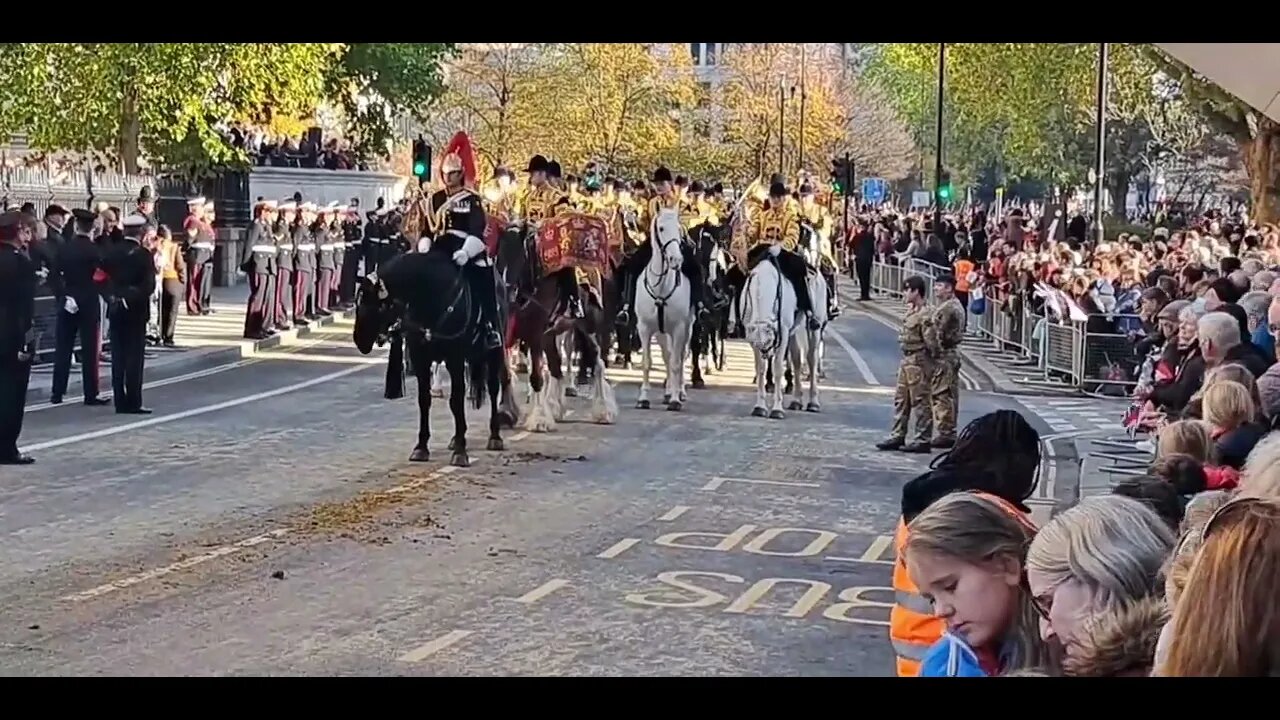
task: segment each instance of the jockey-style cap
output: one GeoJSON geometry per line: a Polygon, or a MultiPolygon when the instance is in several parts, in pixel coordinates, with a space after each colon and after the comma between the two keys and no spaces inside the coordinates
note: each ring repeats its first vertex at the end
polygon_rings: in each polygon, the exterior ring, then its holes
{"type": "Polygon", "coordinates": [[[632,182],[632,189],[642,191],[647,189],[647,183],[642,179],[638,179],[632,182]]]}
{"type": "Polygon", "coordinates": [[[96,213],[87,209],[79,208],[75,208],[70,212],[75,220],[88,223],[94,221],[96,217],[96,213]]]}
{"type": "Polygon", "coordinates": [[[617,192],[623,191],[627,189],[627,183],[623,180],[619,179],[615,179],[611,184],[614,190],[617,192]]]}
{"type": "Polygon", "coordinates": [[[705,186],[701,181],[695,180],[689,186],[689,192],[694,193],[698,193],[705,192],[705,186]]]}
{"type": "Polygon", "coordinates": [[[722,194],[724,191],[724,187],[722,182],[716,182],[711,188],[711,192],[715,194],[722,194]]]}
{"type": "Polygon", "coordinates": [[[770,178],[770,184],[779,183],[785,185],[786,183],[786,177],[781,173],[774,173],[770,178]]]}
{"type": "Polygon", "coordinates": [[[689,181],[687,177],[683,175],[677,175],[674,181],[675,186],[683,187],[688,185],[689,181]]]}
{"type": "Polygon", "coordinates": [[[203,206],[206,202],[206,198],[203,196],[196,196],[188,198],[187,203],[188,206],[203,206]]]}
{"type": "Polygon", "coordinates": [[[530,160],[526,169],[526,172],[530,173],[539,172],[547,172],[549,163],[545,157],[539,154],[533,156],[530,160]]]}
{"type": "Polygon", "coordinates": [[[670,170],[660,165],[654,172],[651,181],[654,182],[672,182],[673,178],[670,170]]]}
{"type": "Polygon", "coordinates": [[[514,181],[515,177],[510,169],[504,166],[498,166],[494,172],[494,178],[505,177],[514,181]]]}
{"type": "Polygon", "coordinates": [[[770,184],[769,195],[772,198],[782,198],[788,195],[787,189],[784,183],[775,181],[770,184]]]}
{"type": "Polygon", "coordinates": [[[548,176],[555,178],[562,178],[562,169],[560,163],[554,160],[548,162],[546,170],[548,176]]]}
{"type": "Polygon", "coordinates": [[[565,179],[566,183],[576,183],[580,182],[580,178],[572,173],[567,175],[564,179],[565,179]]]}
{"type": "Polygon", "coordinates": [[[808,183],[805,183],[800,186],[799,191],[800,195],[810,195],[814,194],[814,190],[813,186],[808,183]]]}

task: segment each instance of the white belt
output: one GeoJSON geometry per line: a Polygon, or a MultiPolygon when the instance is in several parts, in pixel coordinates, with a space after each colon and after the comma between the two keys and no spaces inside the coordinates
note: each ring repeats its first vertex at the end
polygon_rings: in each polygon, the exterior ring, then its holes
{"type": "Polygon", "coordinates": [[[381,244],[387,244],[391,242],[391,240],[386,238],[379,238],[375,239],[371,239],[375,242],[381,244]]]}
{"type": "Polygon", "coordinates": [[[286,251],[292,251],[295,246],[286,244],[287,245],[280,245],[276,246],[277,250],[286,251]]]}
{"type": "Polygon", "coordinates": [[[347,243],[343,242],[332,243],[332,247],[336,249],[344,249],[347,247],[347,243]]]}
{"type": "Polygon", "coordinates": [[[306,243],[302,244],[295,245],[297,251],[313,251],[316,249],[316,245],[313,243],[306,243]]]}
{"type": "Polygon", "coordinates": [[[272,253],[276,252],[276,246],[272,245],[255,245],[251,247],[253,253],[272,253]]]}
{"type": "Polygon", "coordinates": [[[332,244],[322,244],[318,246],[321,251],[332,251],[336,247],[332,244]]]}
{"type": "Polygon", "coordinates": [[[193,249],[208,250],[214,250],[216,246],[212,243],[207,243],[201,242],[199,243],[194,243],[189,246],[193,249]]]}

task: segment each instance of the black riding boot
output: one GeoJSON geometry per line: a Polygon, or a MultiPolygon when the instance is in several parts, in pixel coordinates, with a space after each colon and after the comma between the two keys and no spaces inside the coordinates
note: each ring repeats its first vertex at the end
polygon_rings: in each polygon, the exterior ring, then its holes
{"type": "Polygon", "coordinates": [[[823,276],[827,283],[828,289],[827,315],[829,319],[834,319],[840,315],[840,310],[838,301],[837,284],[837,273],[831,270],[823,270],[823,276]]]}
{"type": "Polygon", "coordinates": [[[797,255],[784,253],[779,256],[780,266],[792,283],[796,293],[798,310],[806,314],[808,321],[808,326],[812,329],[817,329],[817,322],[812,313],[813,307],[806,280],[807,266],[804,260],[797,255]]]}
{"type": "Polygon", "coordinates": [[[623,294],[624,304],[617,317],[617,323],[626,326],[630,321],[630,312],[634,306],[635,280],[642,273],[652,257],[652,244],[645,242],[639,246],[634,254],[623,262],[623,267],[625,268],[623,294]]]}
{"type": "Polygon", "coordinates": [[[498,327],[499,322],[498,317],[496,292],[494,272],[492,268],[473,265],[468,265],[466,269],[471,290],[473,296],[479,304],[481,311],[481,319],[484,324],[483,337],[486,349],[490,350],[502,347],[503,342],[498,327]]]}
{"type": "Polygon", "coordinates": [[[578,286],[576,280],[574,268],[567,268],[560,271],[559,277],[560,289],[569,316],[574,319],[585,317],[579,298],[578,286]]]}
{"type": "Polygon", "coordinates": [[[699,321],[705,320],[708,313],[703,301],[705,289],[701,265],[697,261],[691,248],[686,245],[681,246],[683,256],[682,271],[690,281],[690,293],[691,307],[699,321]]]}

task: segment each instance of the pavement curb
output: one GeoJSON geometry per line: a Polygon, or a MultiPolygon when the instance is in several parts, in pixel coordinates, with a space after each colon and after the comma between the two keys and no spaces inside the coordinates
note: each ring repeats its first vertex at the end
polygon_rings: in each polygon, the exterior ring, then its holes
{"type": "MultiPolygon", "coordinates": [[[[194,347],[177,353],[161,362],[154,362],[144,370],[144,383],[150,373],[161,369],[167,373],[180,374],[184,372],[200,370],[251,358],[263,351],[281,346],[286,340],[295,340],[311,335],[320,329],[341,320],[353,319],[354,315],[352,311],[338,311],[333,316],[311,321],[309,326],[301,328],[292,328],[262,340],[243,340],[238,345],[194,347]]],[[[26,394],[26,404],[48,400],[51,389],[47,384],[29,388],[26,394]]],[[[80,396],[82,384],[79,371],[73,369],[66,393],[67,398],[80,396]]],[[[103,388],[110,390],[110,366],[103,366],[101,380],[103,388]]]]}

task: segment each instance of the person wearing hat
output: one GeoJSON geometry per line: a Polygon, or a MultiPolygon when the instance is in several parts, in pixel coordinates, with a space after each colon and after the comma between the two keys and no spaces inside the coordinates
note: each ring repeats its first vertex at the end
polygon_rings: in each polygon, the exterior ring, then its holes
{"type": "Polygon", "coordinates": [[[705,186],[701,181],[695,180],[689,186],[685,202],[687,213],[691,216],[688,221],[688,229],[707,224],[719,227],[721,223],[720,217],[716,208],[705,199],[705,186]]]}
{"type": "MultiPolygon", "coordinates": [[[[297,215],[297,203],[290,199],[286,199],[277,205],[276,219],[271,226],[271,233],[277,251],[275,269],[275,310],[271,317],[277,330],[284,331],[291,328],[290,319],[294,306],[294,263],[295,251],[293,231],[297,215]]],[[[296,324],[297,327],[306,326],[305,320],[296,324]]],[[[301,319],[294,317],[295,322],[301,319]]]]}
{"type": "MultiPolygon", "coordinates": [[[[641,220],[643,228],[650,228],[661,211],[674,209],[680,214],[682,227],[688,227],[694,217],[674,191],[672,174],[666,167],[660,166],[655,171],[652,178],[655,195],[649,202],[647,210],[641,220]]],[[[634,303],[636,280],[652,258],[653,248],[651,242],[643,242],[632,256],[621,265],[623,290],[625,302],[617,317],[619,323],[625,325],[630,322],[630,311],[634,303]]],[[[702,319],[708,314],[703,302],[705,284],[700,266],[694,255],[692,243],[685,241],[680,244],[683,256],[682,271],[690,281],[691,309],[702,319]]]]}
{"type": "Polygon", "coordinates": [[[17,444],[22,428],[31,369],[36,349],[33,324],[36,292],[38,284],[35,265],[23,250],[33,237],[33,226],[20,212],[6,211],[0,215],[0,465],[26,465],[35,462],[31,457],[20,452],[17,444]]]}
{"type": "Polygon", "coordinates": [[[797,208],[788,202],[787,187],[779,181],[770,184],[768,207],[755,213],[752,224],[747,233],[749,245],[754,245],[748,253],[748,265],[753,266],[767,251],[775,255],[780,271],[792,282],[797,298],[797,309],[805,313],[811,329],[817,329],[817,322],[813,315],[813,308],[806,281],[807,264],[798,253],[798,244],[800,232],[800,218],[797,208]]]}
{"type": "Polygon", "coordinates": [[[249,226],[239,269],[248,275],[250,289],[243,333],[246,339],[261,340],[274,335],[275,287],[277,249],[271,229],[278,204],[274,201],[260,200],[254,205],[254,219],[249,226]]]}
{"type": "Polygon", "coordinates": [[[364,254],[363,236],[364,232],[361,220],[359,197],[352,197],[340,218],[346,249],[339,280],[338,303],[341,308],[349,310],[353,301],[364,254]]]}
{"type": "Polygon", "coordinates": [[[132,214],[123,221],[123,240],[105,254],[104,269],[108,280],[107,285],[109,332],[111,352],[113,398],[116,412],[123,414],[150,414],[151,410],[142,406],[142,388],[145,358],[146,331],[150,310],[150,300],[156,286],[156,266],[151,252],[141,246],[141,241],[148,229],[146,218],[132,214]]]}
{"type": "Polygon", "coordinates": [[[348,205],[335,201],[329,205],[328,242],[332,247],[333,269],[327,287],[321,290],[324,301],[324,310],[331,312],[342,305],[340,293],[341,285],[344,272],[346,249],[345,234],[343,226],[343,219],[348,211],[348,205]]]}
{"type": "Polygon", "coordinates": [[[207,302],[211,295],[213,275],[213,262],[216,245],[216,239],[209,213],[209,204],[202,195],[187,199],[188,214],[184,220],[183,229],[187,245],[185,261],[190,273],[186,291],[187,315],[209,315],[212,311],[207,302]]]}
{"type": "Polygon", "coordinates": [[[375,203],[375,208],[366,213],[366,223],[364,227],[363,254],[365,276],[375,272],[382,252],[382,246],[388,242],[385,221],[386,211],[385,206],[386,198],[379,196],[375,203]]]}
{"type": "Polygon", "coordinates": [[[931,442],[932,447],[946,449],[955,445],[959,404],[959,380],[960,360],[958,348],[963,340],[967,312],[955,295],[956,279],[950,273],[939,275],[934,281],[934,297],[938,302],[932,310],[931,321],[926,325],[924,337],[931,361],[930,390],[934,433],[931,442]]]}
{"type": "Polygon", "coordinates": [[[836,280],[838,264],[834,256],[832,245],[832,235],[836,232],[833,218],[826,208],[817,202],[813,185],[806,182],[799,187],[799,206],[802,223],[807,224],[818,236],[819,264],[818,270],[822,273],[828,289],[827,314],[828,319],[835,319],[840,313],[837,295],[836,280]]]}
{"type": "Polygon", "coordinates": [[[57,309],[55,320],[55,346],[50,403],[61,404],[69,382],[71,359],[78,338],[82,359],[82,388],[85,404],[90,406],[103,405],[108,401],[99,398],[99,371],[101,338],[100,289],[95,278],[103,269],[103,248],[91,239],[96,214],[79,208],[72,211],[75,233],[72,239],[63,243],[58,251],[58,261],[46,279],[54,295],[57,309]]]}
{"type": "Polygon", "coordinates": [[[144,185],[140,190],[139,195],[135,203],[135,212],[147,219],[148,223],[154,226],[158,226],[155,215],[155,199],[153,191],[150,185],[144,185]]]}
{"type": "Polygon", "coordinates": [[[546,173],[549,184],[565,196],[565,204],[570,204],[568,195],[564,180],[560,163],[554,160],[550,160],[547,165],[547,169],[546,173]]]}
{"type": "Polygon", "coordinates": [[[316,217],[316,205],[310,202],[304,202],[298,206],[297,219],[291,230],[294,248],[293,265],[293,316],[295,325],[308,326],[310,320],[318,319],[319,315],[315,313],[315,284],[317,243],[314,228],[316,217]]]}
{"type": "Polygon", "coordinates": [[[496,289],[497,278],[483,239],[488,221],[482,197],[468,187],[469,169],[475,168],[469,139],[460,132],[451,144],[451,150],[441,159],[441,172],[445,187],[433,193],[428,201],[428,231],[433,238],[429,252],[447,255],[461,268],[471,293],[481,308],[485,347],[490,350],[502,347],[502,337],[499,330],[496,289]]]}
{"type": "Polygon", "coordinates": [[[333,315],[329,308],[334,274],[337,269],[332,225],[337,211],[337,202],[317,208],[317,218],[310,228],[317,244],[316,265],[316,284],[314,294],[314,302],[315,314],[324,317],[333,315]]]}

